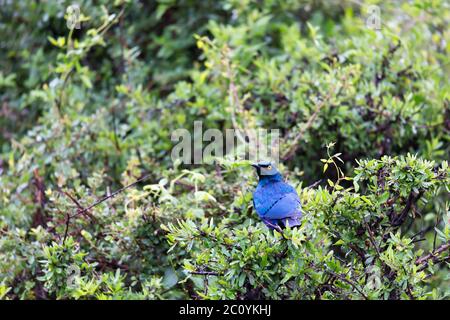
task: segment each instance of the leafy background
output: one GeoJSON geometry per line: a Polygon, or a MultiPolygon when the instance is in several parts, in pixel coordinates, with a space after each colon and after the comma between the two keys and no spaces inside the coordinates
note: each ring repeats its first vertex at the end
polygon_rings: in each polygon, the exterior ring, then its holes
{"type": "Polygon", "coordinates": [[[450,229],[449,194],[450,114],[449,93],[450,9],[447,1],[312,1],[292,0],[234,1],[122,1],[80,1],[81,29],[69,29],[66,24],[68,1],[6,1],[0,8],[0,265],[0,299],[448,299],[450,229]],[[246,161],[222,158],[209,165],[185,166],[171,160],[171,133],[178,128],[192,129],[196,120],[202,120],[204,129],[281,129],[281,172],[299,191],[305,214],[301,228],[272,233],[260,223],[252,207],[251,194],[257,179],[246,161]],[[366,23],[370,3],[380,6],[382,29],[373,31],[366,23]],[[91,204],[136,181],[134,185],[87,211],[91,204]]]}

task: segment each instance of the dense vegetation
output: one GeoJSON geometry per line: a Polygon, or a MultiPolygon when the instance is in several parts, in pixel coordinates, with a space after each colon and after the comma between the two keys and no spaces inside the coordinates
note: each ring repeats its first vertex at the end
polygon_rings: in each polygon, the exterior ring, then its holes
{"type": "Polygon", "coordinates": [[[377,1],[231,0],[86,1],[80,1],[80,29],[67,27],[69,1],[5,1],[0,7],[0,299],[385,299],[444,299],[450,297],[450,210],[449,206],[450,102],[449,92],[450,8],[446,0],[377,1]],[[281,172],[297,189],[303,204],[304,216],[301,228],[271,231],[260,222],[252,207],[252,192],[258,179],[244,159],[218,158],[214,164],[186,165],[171,160],[171,133],[180,127],[193,131],[194,121],[202,121],[204,129],[281,129],[281,172]],[[369,3],[379,5],[381,26],[377,31],[367,23],[369,3]],[[111,197],[91,207],[106,195],[111,197]]]}

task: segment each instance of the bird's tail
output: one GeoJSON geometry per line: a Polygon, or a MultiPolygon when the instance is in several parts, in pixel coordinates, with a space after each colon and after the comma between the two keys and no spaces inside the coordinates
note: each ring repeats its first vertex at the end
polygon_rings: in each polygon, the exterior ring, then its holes
{"type": "Polygon", "coordinates": [[[284,219],[281,221],[284,227],[287,227],[289,225],[290,228],[297,227],[301,225],[301,217],[291,217],[284,219]]]}
{"type": "Polygon", "coordinates": [[[297,227],[301,225],[301,221],[302,215],[297,215],[299,216],[294,216],[281,219],[264,219],[262,220],[266,225],[268,227],[271,229],[277,229],[281,228],[283,229],[287,227],[289,225],[290,229],[291,228],[297,227]]]}

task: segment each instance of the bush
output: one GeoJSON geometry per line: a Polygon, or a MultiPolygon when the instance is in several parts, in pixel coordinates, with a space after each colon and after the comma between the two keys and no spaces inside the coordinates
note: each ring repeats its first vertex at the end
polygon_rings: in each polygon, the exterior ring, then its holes
{"type": "Polygon", "coordinates": [[[351,1],[165,1],[148,3],[119,1],[84,1],[81,7],[81,29],[67,29],[64,10],[71,4],[8,2],[2,6],[0,73],[0,299],[176,299],[441,299],[449,297],[449,180],[448,157],[450,153],[449,54],[449,5],[444,1],[415,1],[380,4],[382,23],[380,31],[366,25],[368,3],[361,6],[351,1]],[[196,120],[206,129],[281,129],[282,174],[296,187],[303,204],[304,216],[301,228],[270,232],[257,218],[251,202],[256,178],[244,159],[217,158],[213,164],[185,165],[171,160],[171,133],[180,127],[192,131],[196,120]]]}

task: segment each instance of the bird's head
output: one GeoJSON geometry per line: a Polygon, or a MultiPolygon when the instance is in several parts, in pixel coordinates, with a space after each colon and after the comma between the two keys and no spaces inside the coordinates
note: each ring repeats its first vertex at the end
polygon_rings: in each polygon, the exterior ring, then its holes
{"type": "Polygon", "coordinates": [[[273,176],[279,174],[279,172],[274,164],[268,161],[262,161],[255,163],[251,164],[256,170],[259,177],[266,176],[273,176]]]}

